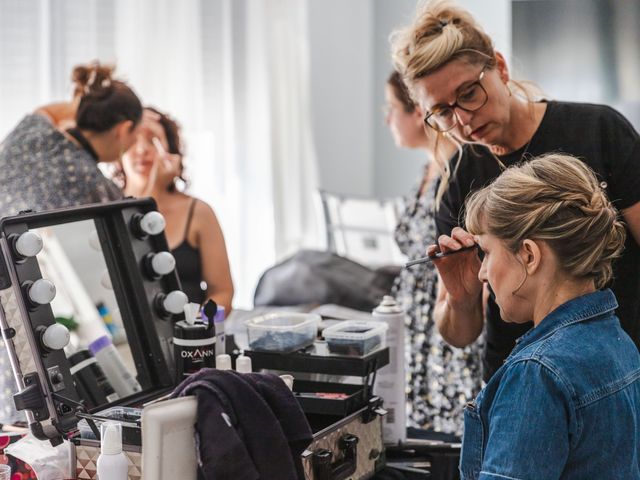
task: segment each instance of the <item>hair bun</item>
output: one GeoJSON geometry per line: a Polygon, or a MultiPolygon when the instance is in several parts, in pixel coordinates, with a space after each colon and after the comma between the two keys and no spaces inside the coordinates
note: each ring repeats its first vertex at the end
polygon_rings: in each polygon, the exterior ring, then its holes
{"type": "Polygon", "coordinates": [[[79,65],[74,68],[72,72],[72,81],[74,84],[74,96],[78,95],[82,96],[93,93],[101,94],[108,90],[112,83],[112,75],[115,68],[109,65],[101,65],[98,61],[88,65],[79,65]]]}

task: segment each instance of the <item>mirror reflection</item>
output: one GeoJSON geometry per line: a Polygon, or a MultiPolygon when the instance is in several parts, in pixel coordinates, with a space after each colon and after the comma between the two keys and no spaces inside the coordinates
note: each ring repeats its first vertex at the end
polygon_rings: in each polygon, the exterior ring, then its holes
{"type": "Polygon", "coordinates": [[[56,294],[51,304],[56,321],[68,328],[71,334],[70,342],[65,348],[65,353],[71,364],[71,370],[78,394],[89,410],[139,392],[142,388],[137,379],[138,374],[120,314],[118,303],[112,287],[112,281],[102,251],[94,220],[85,220],[31,230],[42,237],[43,247],[37,258],[43,278],[50,280],[56,286],[56,294]]]}

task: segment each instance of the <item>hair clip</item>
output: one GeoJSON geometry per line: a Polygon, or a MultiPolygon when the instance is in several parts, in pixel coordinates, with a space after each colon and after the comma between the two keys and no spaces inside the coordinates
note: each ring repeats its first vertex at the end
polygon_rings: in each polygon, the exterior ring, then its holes
{"type": "Polygon", "coordinates": [[[102,88],[107,88],[111,86],[111,80],[107,78],[106,78],[102,80],[101,85],[102,88]]]}
{"type": "Polygon", "coordinates": [[[97,70],[95,67],[91,72],[89,76],[89,78],[87,82],[87,86],[89,86],[93,85],[96,79],[97,75],[97,70]]]}

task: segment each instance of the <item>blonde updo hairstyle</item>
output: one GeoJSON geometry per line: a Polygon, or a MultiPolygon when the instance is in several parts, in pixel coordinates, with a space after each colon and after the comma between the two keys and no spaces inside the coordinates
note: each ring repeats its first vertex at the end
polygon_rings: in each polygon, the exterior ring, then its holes
{"type": "MultiPolygon", "coordinates": [[[[436,71],[451,61],[458,60],[474,65],[487,65],[489,69],[496,67],[496,54],[492,40],[468,11],[447,0],[436,0],[419,3],[416,14],[411,24],[392,33],[390,38],[394,68],[401,74],[415,102],[414,85],[417,80],[436,71]]],[[[541,90],[530,82],[509,80],[508,87],[521,93],[523,97],[531,101],[542,94],[541,90]]],[[[446,157],[442,163],[446,165],[436,197],[438,204],[448,186],[451,173],[446,157]]],[[[445,133],[453,141],[460,144],[458,140],[445,133]]],[[[458,160],[462,153],[459,149],[458,160]]]]}
{"type": "Polygon", "coordinates": [[[555,254],[562,271],[575,278],[593,278],[597,289],[604,287],[612,277],[612,260],[620,255],[624,246],[626,233],[623,225],[618,219],[618,213],[602,190],[594,173],[587,165],[572,156],[561,154],[548,154],[536,158],[524,164],[508,168],[488,186],[475,192],[466,202],[466,229],[473,234],[490,234],[504,241],[509,249],[515,253],[525,239],[545,241],[555,254]]]}

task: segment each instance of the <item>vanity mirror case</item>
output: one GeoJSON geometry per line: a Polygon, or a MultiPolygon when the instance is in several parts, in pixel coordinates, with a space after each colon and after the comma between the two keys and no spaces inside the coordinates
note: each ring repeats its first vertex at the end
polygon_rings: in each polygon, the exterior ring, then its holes
{"type": "MultiPolygon", "coordinates": [[[[26,211],[0,220],[0,327],[18,389],[14,397],[17,409],[24,411],[30,431],[38,438],[58,445],[65,439],[71,440],[72,463],[77,479],[95,479],[100,446],[96,424],[103,420],[104,411],[117,411],[115,419],[123,424],[123,450],[129,461],[129,480],[181,478],[196,479],[196,450],[194,434],[196,402],[194,397],[163,400],[177,384],[173,348],[174,322],[184,318],[182,308],[187,300],[181,290],[176,270],[156,261],[169,249],[163,232],[164,222],[153,199],[134,199],[41,212],[26,211]],[[125,336],[124,353],[139,388],[132,392],[116,393],[116,399],[103,404],[92,404],[82,397],[76,374],[78,365],[71,364],[67,336],[60,323],[60,313],[51,308],[52,292],[57,289],[77,311],[78,302],[87,310],[95,309],[95,294],[89,298],[86,292],[102,289],[109,294],[113,312],[119,314],[125,336]],[[66,262],[60,263],[39,251],[48,249],[62,252],[66,262]],[[142,412],[141,417],[126,419],[129,407],[142,412]],[[81,435],[83,424],[97,436],[81,435]],[[82,254],[91,251],[96,258],[88,262],[82,254]],[[172,454],[170,460],[162,457],[169,444],[172,454]]],[[[305,474],[308,479],[368,478],[384,464],[381,427],[380,404],[375,402],[359,411],[351,413],[330,427],[317,432],[306,453],[305,474]],[[321,447],[324,453],[333,450],[322,474],[310,465],[308,456],[321,447]],[[356,452],[350,432],[352,423],[362,431],[356,452]],[[341,465],[354,461],[357,453],[359,466],[346,470],[341,465]],[[367,458],[374,448],[378,453],[375,458],[367,458]],[[347,436],[352,443],[343,445],[347,436]]],[[[94,330],[91,339],[99,335],[94,330]]]]}
{"type": "MultiPolygon", "coordinates": [[[[176,385],[176,372],[173,357],[173,322],[179,318],[187,296],[182,293],[175,268],[152,261],[160,253],[169,251],[164,231],[164,221],[152,199],[126,199],[121,201],[41,212],[26,211],[0,220],[0,326],[18,390],[14,397],[17,410],[24,410],[29,428],[37,438],[58,444],[64,439],[72,439],[78,478],[95,478],[95,462],[99,454],[99,441],[80,439],[78,424],[82,418],[91,425],[91,415],[115,407],[139,407],[170,392],[176,385]],[[126,338],[122,341],[137,387],[118,395],[115,401],[87,407],[88,399],[82,397],[73,373],[74,367],[65,353],[70,333],[55,319],[61,316],[50,305],[56,294],[65,293],[74,313],[94,319],[98,310],[87,297],[87,290],[97,291],[110,297],[113,314],[119,313],[126,338]]],[[[130,461],[130,479],[141,478],[141,443],[129,441],[126,435],[123,439],[125,453],[130,461]]],[[[100,326],[93,323],[91,337],[101,337],[100,326]]],[[[139,418],[132,428],[139,438],[140,422],[139,418]]]]}

